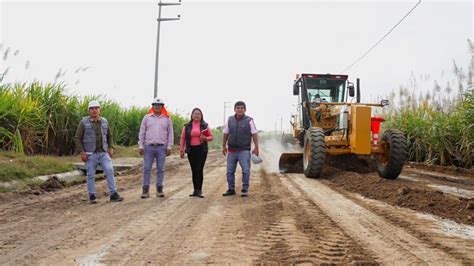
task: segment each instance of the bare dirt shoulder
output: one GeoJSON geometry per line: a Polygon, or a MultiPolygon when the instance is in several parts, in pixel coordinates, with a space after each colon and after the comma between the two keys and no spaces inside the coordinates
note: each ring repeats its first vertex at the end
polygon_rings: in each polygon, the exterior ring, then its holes
{"type": "MultiPolygon", "coordinates": [[[[149,263],[280,263],[376,263],[375,256],[358,244],[306,197],[301,194],[296,197],[287,190],[278,176],[267,175],[261,168],[253,167],[250,197],[221,197],[226,188],[225,169],[225,158],[217,153],[210,153],[206,169],[204,187],[205,199],[189,198],[192,186],[188,162],[174,157],[168,160],[164,199],[156,198],[140,199],[141,173],[119,176],[118,186],[126,201],[117,204],[107,202],[105,181],[98,181],[99,204],[89,205],[85,200],[85,188],[83,184],[40,195],[11,194],[12,197],[0,204],[1,221],[0,264],[26,264],[34,262],[42,264],[79,264],[102,263],[112,264],[149,263]]],[[[238,170],[237,179],[239,184],[241,174],[238,170]]]]}
{"type": "MultiPolygon", "coordinates": [[[[362,196],[376,189],[381,190],[380,195],[399,188],[412,183],[424,189],[425,184],[404,180],[387,183],[371,179],[371,173],[360,174],[345,170],[329,169],[332,174],[321,180],[308,179],[301,175],[284,175],[266,172],[262,166],[253,166],[252,171],[250,195],[247,199],[239,196],[222,197],[222,193],[227,189],[225,159],[219,152],[210,152],[206,166],[204,185],[204,199],[187,196],[192,191],[191,172],[187,161],[174,156],[168,158],[165,180],[165,198],[140,199],[142,174],[138,171],[117,178],[119,191],[126,199],[120,203],[110,203],[106,194],[106,181],[98,181],[99,203],[95,205],[87,204],[85,183],[38,195],[25,193],[6,193],[0,205],[0,264],[88,264],[105,263],[109,264],[154,263],[194,264],[199,263],[275,263],[292,264],[301,263],[324,264],[370,264],[403,262],[412,263],[473,263],[472,239],[456,232],[450,235],[437,228],[441,225],[429,217],[418,218],[421,213],[388,205],[390,197],[370,200],[362,196]],[[359,191],[349,183],[365,183],[359,191]]],[[[237,171],[237,191],[240,190],[241,172],[237,171]]],[[[412,193],[416,187],[409,187],[412,193]]]]}
{"type": "MultiPolygon", "coordinates": [[[[420,212],[433,214],[440,217],[450,219],[457,222],[470,225],[474,225],[474,199],[469,198],[446,193],[434,186],[429,186],[437,183],[441,185],[451,187],[455,190],[463,189],[474,192],[474,186],[459,184],[446,181],[432,180],[421,182],[419,180],[400,178],[393,180],[382,179],[375,172],[347,171],[331,166],[327,166],[324,170],[323,179],[329,181],[327,184],[338,191],[342,192],[344,191],[356,193],[368,198],[385,202],[391,205],[408,208],[420,212]]],[[[419,179],[427,179],[421,175],[418,175],[419,179]]]]}

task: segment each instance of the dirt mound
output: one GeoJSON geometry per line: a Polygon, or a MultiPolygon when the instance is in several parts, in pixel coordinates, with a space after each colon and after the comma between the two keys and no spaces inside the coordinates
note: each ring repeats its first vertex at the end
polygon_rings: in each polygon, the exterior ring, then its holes
{"type": "Polygon", "coordinates": [[[429,165],[425,163],[409,162],[407,163],[409,168],[410,167],[423,170],[433,171],[446,174],[455,175],[459,175],[467,177],[474,178],[474,168],[472,167],[468,169],[450,166],[429,165]]]}
{"type": "Polygon", "coordinates": [[[51,176],[53,177],[47,178],[49,179],[39,186],[41,190],[46,191],[55,191],[61,189],[65,187],[65,183],[64,181],[60,181],[56,176],[51,176]]]}
{"type": "Polygon", "coordinates": [[[332,156],[328,156],[326,160],[326,164],[333,167],[343,170],[347,171],[351,171],[359,173],[369,173],[375,170],[373,162],[368,157],[364,156],[359,156],[352,154],[346,154],[344,155],[332,156]]]}
{"type": "MultiPolygon", "coordinates": [[[[327,156],[325,162],[326,167],[332,167],[347,171],[351,171],[363,174],[373,172],[375,171],[375,165],[373,161],[369,158],[365,156],[359,156],[352,154],[344,154],[346,155],[331,156],[327,156]]],[[[290,158],[284,163],[280,162],[280,170],[286,173],[304,173],[303,158],[290,158]]]]}
{"type": "Polygon", "coordinates": [[[367,174],[363,175],[353,172],[344,172],[340,170],[332,168],[326,168],[324,178],[331,181],[330,185],[337,189],[357,193],[368,198],[379,200],[393,205],[412,209],[418,211],[432,214],[470,225],[474,225],[474,207],[473,209],[474,200],[455,197],[436,190],[432,190],[409,181],[397,179],[398,180],[386,180],[379,177],[375,174],[367,174]]]}

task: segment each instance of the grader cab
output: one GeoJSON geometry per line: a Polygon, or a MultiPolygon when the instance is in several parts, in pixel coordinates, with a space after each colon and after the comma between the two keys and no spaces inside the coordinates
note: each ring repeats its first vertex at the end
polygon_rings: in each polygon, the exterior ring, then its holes
{"type": "Polygon", "coordinates": [[[297,76],[293,88],[293,94],[298,97],[298,113],[292,116],[293,137],[297,140],[303,151],[299,153],[282,153],[279,163],[280,172],[303,172],[306,176],[315,178],[320,176],[327,156],[337,156],[347,154],[354,154],[360,156],[368,156],[375,161],[378,174],[383,178],[394,179],[398,177],[407,158],[406,138],[401,131],[394,129],[386,129],[379,141],[380,123],[384,121],[381,117],[373,116],[372,108],[381,108],[389,103],[384,99],[379,104],[360,103],[360,83],[358,78],[355,85],[348,81],[348,75],[316,74],[302,74],[297,76]]]}

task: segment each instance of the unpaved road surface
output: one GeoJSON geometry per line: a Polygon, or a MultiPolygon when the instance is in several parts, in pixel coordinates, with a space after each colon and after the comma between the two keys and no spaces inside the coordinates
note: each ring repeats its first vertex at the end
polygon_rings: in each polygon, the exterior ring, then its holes
{"type": "Polygon", "coordinates": [[[233,197],[221,197],[226,188],[225,171],[225,158],[217,152],[211,152],[206,165],[204,187],[204,199],[189,197],[192,185],[188,162],[173,156],[168,159],[165,180],[165,198],[140,199],[141,189],[141,175],[139,171],[117,177],[119,191],[126,199],[120,203],[107,202],[105,181],[98,181],[99,203],[91,206],[86,200],[85,185],[81,184],[38,195],[31,193],[1,195],[0,208],[0,264],[56,264],[60,265],[113,264],[219,264],[234,263],[245,264],[268,263],[295,264],[299,263],[332,264],[474,264],[474,237],[472,200],[470,196],[474,189],[471,179],[460,177],[437,179],[431,174],[409,169],[403,172],[402,178],[391,181],[379,179],[374,173],[338,169],[328,166],[322,179],[309,179],[300,174],[278,174],[268,165],[252,166],[250,197],[242,198],[239,194],[233,197]]]}

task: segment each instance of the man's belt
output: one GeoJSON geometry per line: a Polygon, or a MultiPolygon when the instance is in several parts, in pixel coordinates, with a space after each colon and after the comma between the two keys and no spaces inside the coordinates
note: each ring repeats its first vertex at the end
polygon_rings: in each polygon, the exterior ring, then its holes
{"type": "Polygon", "coordinates": [[[155,147],[159,146],[162,146],[166,144],[154,143],[148,144],[150,146],[157,146],[155,147]]]}

